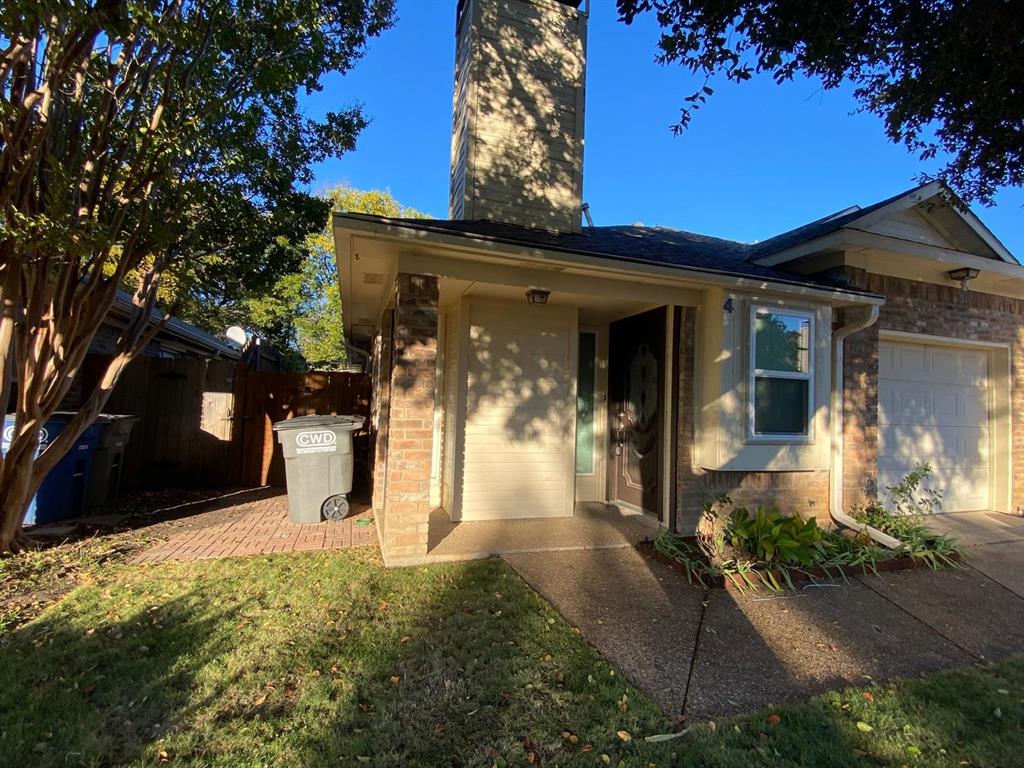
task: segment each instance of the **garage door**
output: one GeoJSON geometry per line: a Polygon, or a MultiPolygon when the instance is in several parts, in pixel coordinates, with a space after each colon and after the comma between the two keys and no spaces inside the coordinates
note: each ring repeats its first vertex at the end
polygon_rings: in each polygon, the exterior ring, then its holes
{"type": "Polygon", "coordinates": [[[882,342],[880,346],[879,375],[879,490],[895,484],[919,463],[929,463],[935,471],[930,485],[943,492],[942,512],[990,510],[989,391],[988,353],[979,350],[902,342],[882,342]]]}

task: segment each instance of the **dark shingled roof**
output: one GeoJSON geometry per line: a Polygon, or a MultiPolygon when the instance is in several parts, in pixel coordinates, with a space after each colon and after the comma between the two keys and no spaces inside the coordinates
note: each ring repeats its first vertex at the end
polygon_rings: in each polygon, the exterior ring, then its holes
{"type": "Polygon", "coordinates": [[[767,267],[753,263],[751,259],[761,255],[761,244],[752,245],[668,228],[631,225],[586,227],[580,233],[565,233],[528,227],[489,220],[446,220],[391,218],[362,214],[342,213],[338,217],[378,222],[416,230],[485,239],[500,243],[602,257],[623,261],[671,266],[726,275],[872,295],[867,292],[854,290],[827,275],[804,275],[776,267],[767,267]]]}

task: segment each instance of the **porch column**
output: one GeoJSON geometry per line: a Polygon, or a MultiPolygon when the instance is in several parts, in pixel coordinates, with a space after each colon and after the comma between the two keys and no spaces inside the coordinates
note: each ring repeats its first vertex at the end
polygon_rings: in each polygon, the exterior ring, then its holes
{"type": "Polygon", "coordinates": [[[438,281],[437,277],[400,273],[397,278],[393,333],[393,353],[391,369],[388,438],[383,525],[379,527],[382,551],[387,565],[421,562],[427,552],[435,390],[438,331],[438,281]]]}

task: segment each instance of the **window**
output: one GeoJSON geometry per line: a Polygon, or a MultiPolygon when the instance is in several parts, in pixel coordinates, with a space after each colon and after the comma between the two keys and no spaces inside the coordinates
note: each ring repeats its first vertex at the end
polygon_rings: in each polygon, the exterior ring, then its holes
{"type": "Polygon", "coordinates": [[[751,415],[753,435],[788,438],[805,437],[809,435],[811,395],[813,380],[812,342],[813,336],[813,314],[754,307],[751,352],[751,415]]]}
{"type": "Polygon", "coordinates": [[[576,474],[594,474],[594,420],[596,373],[596,335],[591,332],[580,332],[579,337],[577,395],[576,447],[576,474]]]}

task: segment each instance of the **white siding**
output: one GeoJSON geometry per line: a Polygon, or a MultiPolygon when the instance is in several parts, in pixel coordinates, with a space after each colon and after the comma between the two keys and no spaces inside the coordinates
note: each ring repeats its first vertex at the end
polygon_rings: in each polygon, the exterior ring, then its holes
{"type": "Polygon", "coordinates": [[[462,520],[571,516],[573,511],[576,347],[576,310],[567,308],[530,307],[521,302],[470,302],[460,512],[462,520]]]}
{"type": "Polygon", "coordinates": [[[942,512],[990,510],[990,450],[988,353],[984,350],[910,343],[882,342],[880,346],[879,375],[879,488],[894,485],[918,463],[930,463],[934,473],[930,486],[943,492],[942,512]]]}

